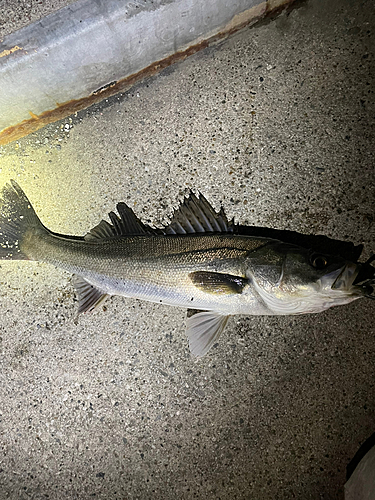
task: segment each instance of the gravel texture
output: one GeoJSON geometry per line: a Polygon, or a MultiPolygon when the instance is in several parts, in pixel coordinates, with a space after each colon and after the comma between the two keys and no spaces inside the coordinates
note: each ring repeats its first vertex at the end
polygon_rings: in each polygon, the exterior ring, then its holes
{"type": "Polygon", "coordinates": [[[29,24],[37,21],[43,17],[48,15],[74,2],[76,0],[1,0],[0,5],[0,40],[9,34],[24,27],[29,24]]]}

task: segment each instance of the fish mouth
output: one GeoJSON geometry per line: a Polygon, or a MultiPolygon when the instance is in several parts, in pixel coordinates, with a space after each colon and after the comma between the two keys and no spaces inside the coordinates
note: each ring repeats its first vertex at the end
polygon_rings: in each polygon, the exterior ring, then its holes
{"type": "Polygon", "coordinates": [[[354,295],[364,296],[375,300],[375,268],[369,264],[375,259],[375,255],[374,255],[364,263],[356,263],[347,262],[342,268],[332,285],[331,288],[335,290],[339,289],[344,290],[354,295]]]}

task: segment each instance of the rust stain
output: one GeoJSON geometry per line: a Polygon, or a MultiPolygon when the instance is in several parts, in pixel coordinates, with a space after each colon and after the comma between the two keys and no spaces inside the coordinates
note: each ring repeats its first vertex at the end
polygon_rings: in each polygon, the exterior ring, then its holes
{"type": "Polygon", "coordinates": [[[17,45],[13,47],[14,48],[3,50],[0,54],[0,58],[3,57],[7,56],[19,50],[22,50],[22,47],[20,47],[17,45]]]}
{"type": "Polygon", "coordinates": [[[95,91],[89,96],[63,103],[57,103],[57,107],[37,115],[29,111],[31,119],[25,120],[16,125],[8,127],[0,132],[0,145],[4,145],[34,132],[48,124],[62,119],[72,114],[82,110],[107,98],[118,93],[127,90],[137,82],[147,77],[154,75],[175,62],[181,61],[187,57],[205,48],[209,45],[209,41],[204,41],[181,52],[176,53],[145,68],[139,72],[117,82],[113,82],[95,91]]]}
{"type": "Polygon", "coordinates": [[[56,103],[57,107],[37,115],[29,111],[31,118],[13,126],[8,127],[0,132],[0,145],[4,145],[21,138],[45,126],[50,123],[57,121],[86,108],[116,94],[127,90],[139,81],[156,74],[174,63],[179,62],[201,50],[206,48],[211,44],[229,36],[245,27],[251,23],[252,24],[270,14],[278,13],[284,9],[287,4],[291,5],[296,0],[285,0],[284,4],[272,10],[268,9],[261,15],[252,17],[247,19],[233,27],[232,26],[206,40],[191,46],[184,51],[180,51],[162,60],[156,62],[136,73],[116,82],[112,82],[96,90],[88,96],[63,103],[56,103]]]}

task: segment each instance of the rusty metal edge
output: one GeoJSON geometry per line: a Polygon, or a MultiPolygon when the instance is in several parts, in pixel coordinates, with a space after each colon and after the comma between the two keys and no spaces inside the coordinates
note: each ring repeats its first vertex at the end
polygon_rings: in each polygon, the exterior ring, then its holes
{"type": "Polygon", "coordinates": [[[66,117],[100,102],[105,99],[122,92],[126,91],[139,81],[154,75],[173,64],[181,61],[214,43],[226,38],[249,25],[252,25],[268,17],[274,17],[290,7],[297,0],[284,0],[282,4],[274,8],[270,8],[268,4],[266,10],[262,15],[253,17],[235,26],[228,30],[220,32],[209,38],[197,44],[191,46],[184,51],[180,51],[162,60],[157,61],[140,71],[121,80],[109,84],[89,95],[89,96],[59,104],[56,108],[46,111],[39,115],[34,115],[29,119],[23,121],[19,124],[7,127],[0,132],[0,146],[12,142],[32,133],[49,124],[62,119],[66,117]]]}

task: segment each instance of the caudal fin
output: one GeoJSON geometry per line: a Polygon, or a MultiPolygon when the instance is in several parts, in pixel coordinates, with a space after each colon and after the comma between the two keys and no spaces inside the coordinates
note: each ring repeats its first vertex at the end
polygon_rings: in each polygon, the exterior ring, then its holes
{"type": "Polygon", "coordinates": [[[13,260],[22,260],[31,258],[22,251],[22,243],[26,235],[34,232],[43,231],[47,231],[39,219],[25,194],[18,184],[12,179],[10,184],[6,184],[2,190],[0,197],[0,259],[13,260]]]}

